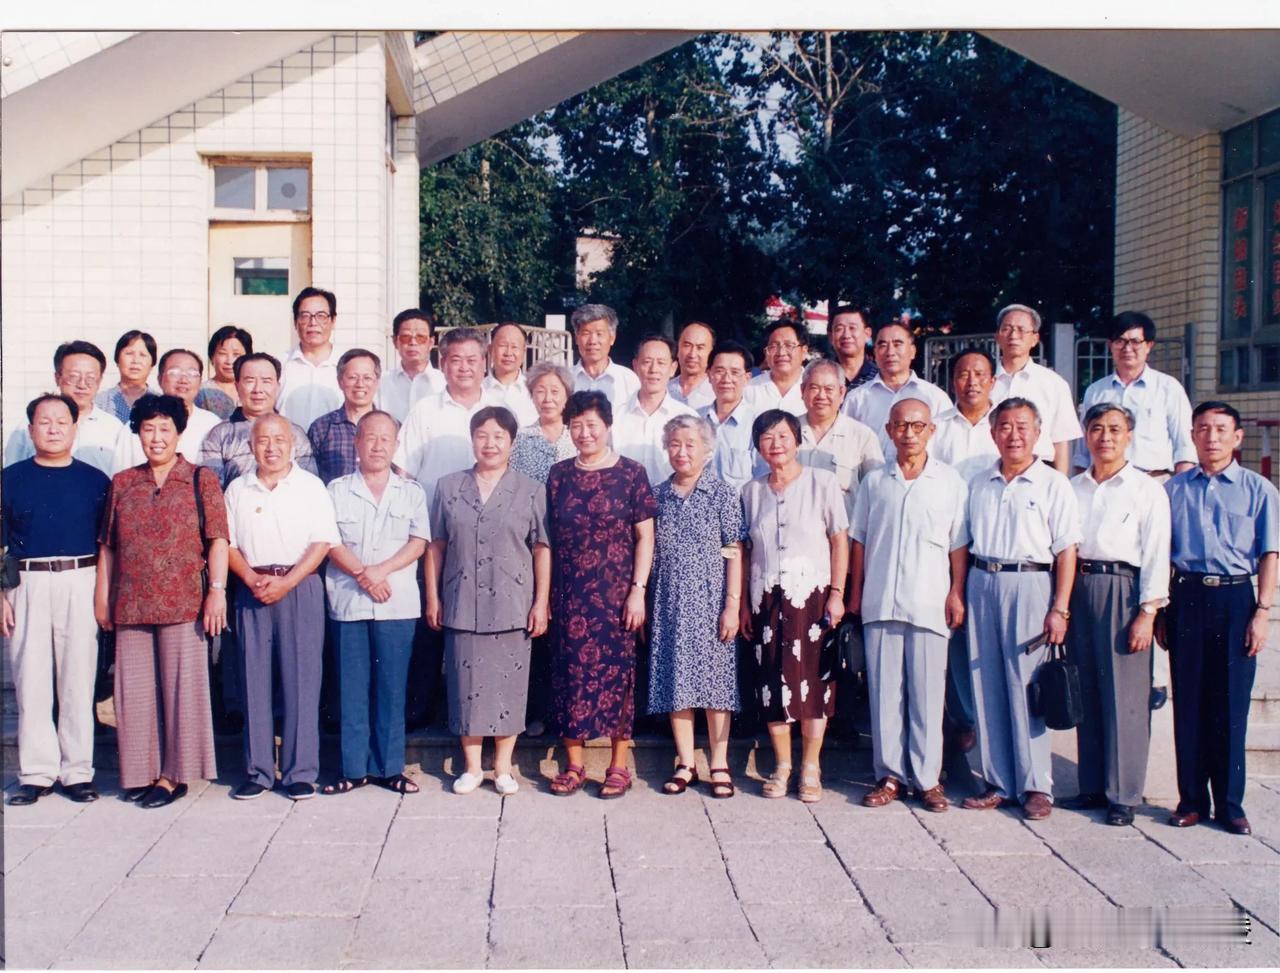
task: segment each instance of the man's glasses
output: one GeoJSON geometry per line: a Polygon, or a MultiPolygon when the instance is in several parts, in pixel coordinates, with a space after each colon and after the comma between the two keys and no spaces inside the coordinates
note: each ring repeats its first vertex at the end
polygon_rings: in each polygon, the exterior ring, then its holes
{"type": "Polygon", "coordinates": [[[1145,338],[1118,338],[1110,340],[1111,346],[1123,349],[1127,348],[1132,349],[1137,349],[1147,343],[1145,338]]]}
{"type": "Polygon", "coordinates": [[[324,311],[318,312],[304,312],[297,313],[295,320],[299,323],[304,325],[313,322],[323,325],[329,322],[332,317],[329,312],[324,311]]]}
{"type": "Polygon", "coordinates": [[[793,352],[802,346],[798,343],[793,341],[791,342],[774,342],[766,345],[767,350],[775,353],[779,351],[788,352],[793,352]]]}
{"type": "Polygon", "coordinates": [[[410,345],[427,344],[432,340],[430,335],[402,333],[396,337],[396,341],[401,343],[410,345]]]}
{"type": "Polygon", "coordinates": [[[890,424],[892,431],[899,434],[909,430],[915,434],[920,435],[927,429],[930,424],[923,421],[898,421],[890,424]]]}

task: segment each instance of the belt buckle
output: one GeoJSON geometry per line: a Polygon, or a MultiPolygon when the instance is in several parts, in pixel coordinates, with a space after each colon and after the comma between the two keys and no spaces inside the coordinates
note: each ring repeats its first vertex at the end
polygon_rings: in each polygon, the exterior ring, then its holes
{"type": "Polygon", "coordinates": [[[1204,575],[1202,578],[1202,584],[1205,586],[1215,588],[1220,586],[1222,582],[1218,576],[1210,575],[1204,575]]]}
{"type": "Polygon", "coordinates": [[[985,570],[993,574],[1000,573],[1002,566],[1001,562],[995,561],[987,561],[985,564],[985,570]]]}

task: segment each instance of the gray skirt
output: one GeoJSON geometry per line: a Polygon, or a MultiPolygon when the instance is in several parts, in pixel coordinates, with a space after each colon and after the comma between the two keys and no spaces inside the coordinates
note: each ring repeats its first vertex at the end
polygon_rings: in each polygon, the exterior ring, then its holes
{"type": "Polygon", "coordinates": [[[530,668],[530,638],[524,629],[493,633],[478,633],[445,628],[445,657],[450,731],[461,736],[507,736],[524,731],[530,668]]]}

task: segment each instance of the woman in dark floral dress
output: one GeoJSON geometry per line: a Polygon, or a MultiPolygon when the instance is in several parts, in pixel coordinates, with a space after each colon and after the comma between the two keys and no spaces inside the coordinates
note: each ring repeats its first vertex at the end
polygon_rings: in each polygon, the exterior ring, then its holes
{"type": "Polygon", "coordinates": [[[553,555],[552,600],[552,699],[549,724],[565,740],[567,767],[551,784],[556,794],[574,794],[585,782],[583,748],[585,740],[608,735],[612,741],[612,759],[599,795],[604,798],[620,797],[633,783],[625,762],[634,722],[635,653],[636,635],[645,622],[645,590],[653,558],[655,504],[644,467],[615,453],[610,446],[611,407],[606,395],[595,391],[574,393],[563,412],[579,456],[553,465],[548,478],[548,523],[553,555]]]}

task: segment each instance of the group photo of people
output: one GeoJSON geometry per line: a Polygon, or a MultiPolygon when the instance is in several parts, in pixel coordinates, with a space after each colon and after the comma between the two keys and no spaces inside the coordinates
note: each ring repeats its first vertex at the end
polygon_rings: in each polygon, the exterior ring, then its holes
{"type": "Polygon", "coordinates": [[[406,309],[390,322],[394,359],[343,342],[336,294],[308,286],[291,303],[297,345],[282,359],[256,347],[250,331],[228,323],[201,348],[164,347],[164,336],[128,329],[111,350],[74,338],[57,345],[48,390],[35,389],[5,448],[0,514],[5,549],[0,621],[18,701],[18,784],[8,803],[28,806],[59,790],[70,801],[93,802],[98,719],[109,700],[123,798],[153,809],[181,800],[195,781],[232,779],[231,798],[338,796],[371,785],[412,796],[423,783],[406,762],[406,735],[435,720],[459,741],[450,788],[462,796],[487,785],[507,797],[532,784],[514,759],[522,734],[559,739],[558,770],[541,787],[620,800],[636,783],[631,748],[638,725],[670,730],[671,772],[651,785],[673,798],[696,788],[719,800],[748,787],[770,799],[823,800],[823,745],[855,686],[866,686],[874,783],[859,799],[871,809],[907,799],[934,813],[1018,805],[1026,820],[1046,819],[1056,806],[1105,809],[1107,824],[1132,825],[1146,783],[1157,653],[1168,652],[1178,798],[1168,823],[1247,833],[1245,745],[1251,690],[1280,580],[1280,492],[1237,460],[1245,429],[1230,401],[1191,401],[1179,380],[1149,365],[1157,325],[1138,310],[1115,314],[1107,334],[1113,369],[1080,396],[1036,355],[1043,322],[1033,306],[1011,303],[993,317],[996,354],[975,342],[949,360],[949,389],[927,382],[913,329],[852,303],[833,308],[825,337],[787,316],[767,324],[758,349],[702,321],[636,339],[630,366],[613,358],[622,322],[613,307],[585,303],[569,317],[575,361],[532,360],[528,325],[440,328],[425,310],[406,309]],[[1080,793],[1056,802],[1051,743],[1065,669],[1080,793]],[[758,736],[758,774],[747,778],[729,760],[734,727],[758,736]],[[971,756],[974,780],[946,792],[942,774],[946,748],[971,756]],[[608,738],[604,779],[588,780],[586,744],[608,738]],[[217,736],[242,739],[239,763],[220,766],[217,736]],[[325,734],[337,737],[337,763],[321,761],[325,734]],[[705,780],[696,759],[705,726],[705,780]]]}

